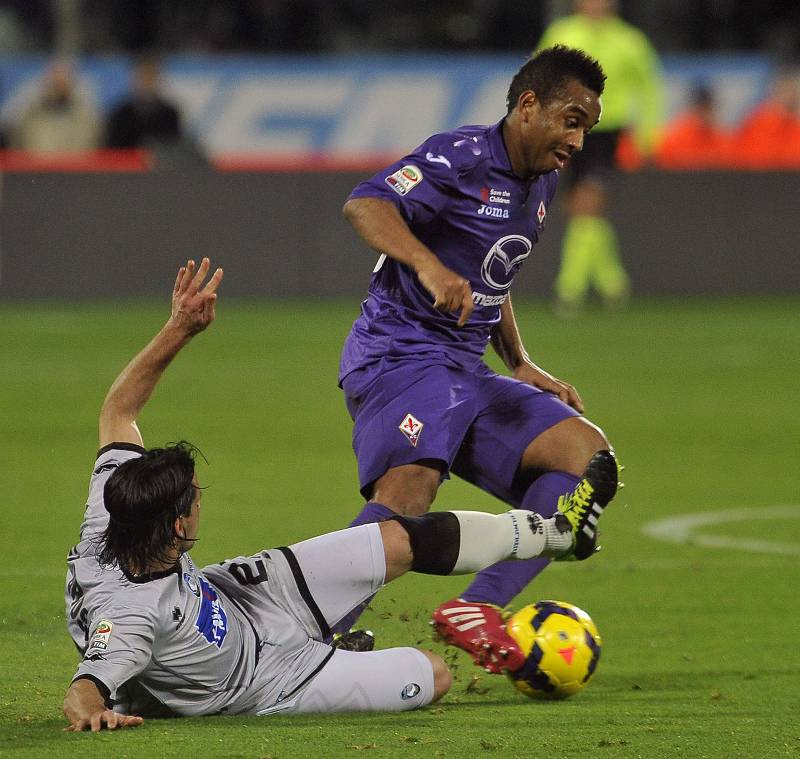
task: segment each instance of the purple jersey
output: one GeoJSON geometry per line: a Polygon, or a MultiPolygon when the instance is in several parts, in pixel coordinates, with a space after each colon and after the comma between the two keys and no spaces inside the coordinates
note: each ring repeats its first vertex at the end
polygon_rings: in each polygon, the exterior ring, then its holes
{"type": "Polygon", "coordinates": [[[375,267],[366,300],[345,344],[340,367],[340,380],[356,369],[365,367],[384,357],[445,358],[469,367],[482,357],[516,274],[538,239],[558,183],[556,170],[529,181],[518,178],[513,172],[503,138],[502,121],[492,126],[464,126],[455,131],[432,136],[412,153],[355,187],[350,198],[376,197],[394,203],[412,231],[448,267],[470,281],[475,308],[465,327],[457,328],[458,315],[439,312],[432,307],[433,299],[410,268],[383,255],[375,267]]]}

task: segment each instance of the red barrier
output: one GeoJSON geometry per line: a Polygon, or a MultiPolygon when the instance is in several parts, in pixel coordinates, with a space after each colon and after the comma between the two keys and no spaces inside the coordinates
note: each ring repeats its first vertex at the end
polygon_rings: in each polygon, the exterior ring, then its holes
{"type": "Polygon", "coordinates": [[[134,150],[101,150],[86,152],[64,153],[39,153],[16,150],[0,151],[0,170],[8,172],[22,173],[31,172],[58,173],[139,173],[146,172],[153,168],[154,160],[150,151],[136,149],[134,150]]]}
{"type": "Polygon", "coordinates": [[[265,155],[239,154],[230,153],[210,159],[212,164],[216,170],[223,172],[254,172],[297,173],[322,172],[326,173],[347,172],[359,172],[372,173],[398,160],[401,156],[397,153],[388,154],[376,153],[341,154],[337,155],[300,153],[296,154],[265,155]]]}
{"type": "MultiPolygon", "coordinates": [[[[135,149],[131,150],[99,150],[87,152],[63,153],[39,153],[15,150],[0,151],[0,171],[20,173],[33,172],[72,173],[134,173],[147,172],[157,166],[158,159],[151,151],[135,149]]],[[[262,155],[229,153],[210,159],[210,165],[217,171],[228,173],[321,173],[360,172],[371,173],[397,160],[397,154],[350,154],[333,156],[324,154],[268,154],[262,155]]]]}
{"type": "MultiPolygon", "coordinates": [[[[11,173],[147,173],[158,165],[158,159],[151,151],[137,149],[133,150],[103,150],[75,153],[36,153],[14,150],[0,151],[0,171],[11,173]]],[[[214,170],[224,173],[283,173],[292,174],[357,172],[371,174],[399,159],[399,154],[360,154],[337,156],[318,154],[272,155],[226,154],[209,159],[214,170]]],[[[800,150],[787,155],[754,151],[739,150],[735,144],[726,157],[711,159],[706,145],[700,157],[680,156],[680,160],[671,160],[659,155],[649,165],[664,171],[696,171],[719,170],[742,171],[800,171],[800,150]]],[[[638,153],[631,138],[622,137],[616,159],[619,167],[627,172],[637,172],[647,164],[638,153]]]]}

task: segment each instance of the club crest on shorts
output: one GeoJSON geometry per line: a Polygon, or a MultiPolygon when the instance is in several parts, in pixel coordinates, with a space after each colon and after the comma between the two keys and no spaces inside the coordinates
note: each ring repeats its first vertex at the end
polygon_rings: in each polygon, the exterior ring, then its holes
{"type": "Polygon", "coordinates": [[[409,700],[413,698],[420,693],[421,689],[420,685],[412,682],[407,684],[401,691],[401,698],[404,700],[409,700]]]}
{"type": "Polygon", "coordinates": [[[406,437],[412,446],[416,447],[423,428],[424,424],[413,416],[412,414],[408,413],[404,418],[398,428],[406,437]]]}

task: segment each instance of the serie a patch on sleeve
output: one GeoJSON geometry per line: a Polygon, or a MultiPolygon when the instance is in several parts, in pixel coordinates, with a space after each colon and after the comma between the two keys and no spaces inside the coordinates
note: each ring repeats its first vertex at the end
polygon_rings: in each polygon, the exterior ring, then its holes
{"type": "Polygon", "coordinates": [[[102,619],[98,624],[95,629],[90,640],[89,646],[87,650],[87,655],[92,652],[105,651],[108,647],[113,628],[112,622],[102,619]]]}
{"type": "Polygon", "coordinates": [[[422,181],[423,175],[420,169],[413,165],[407,165],[385,178],[385,182],[399,195],[404,196],[422,181]]]}

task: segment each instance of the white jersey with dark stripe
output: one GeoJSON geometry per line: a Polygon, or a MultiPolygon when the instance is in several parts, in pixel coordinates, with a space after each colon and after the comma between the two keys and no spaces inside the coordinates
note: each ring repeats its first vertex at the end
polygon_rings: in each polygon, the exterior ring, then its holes
{"type": "Polygon", "coordinates": [[[164,710],[184,715],[250,712],[304,681],[322,665],[331,649],[313,641],[300,623],[277,604],[268,605],[254,621],[243,601],[254,584],[268,581],[265,560],[247,559],[197,569],[188,554],[183,555],[174,569],[141,582],[114,567],[102,566],[98,563],[99,540],[110,519],[103,503],[103,488],[111,473],[123,462],[141,455],[141,447],[116,444],[100,450],[91,478],[87,504],[78,544],[69,553],[66,586],[67,627],[82,657],[75,678],[90,677],[112,701],[138,713],[164,710]],[[235,582],[216,583],[205,574],[221,578],[229,574],[235,582]],[[237,587],[242,589],[242,599],[237,600],[237,587]],[[270,645],[277,636],[281,645],[270,645]]]}

